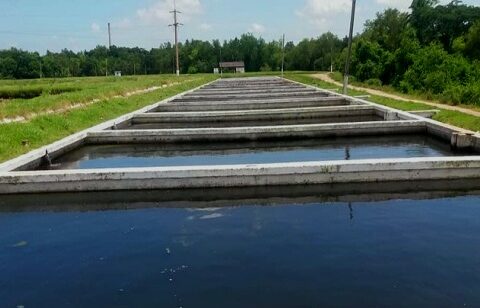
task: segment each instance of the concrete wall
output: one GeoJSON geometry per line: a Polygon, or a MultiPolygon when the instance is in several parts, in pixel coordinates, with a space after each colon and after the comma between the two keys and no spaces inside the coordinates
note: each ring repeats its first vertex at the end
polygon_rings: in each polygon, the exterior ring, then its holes
{"type": "Polygon", "coordinates": [[[94,191],[203,188],[293,185],[299,185],[337,183],[372,183],[394,181],[411,181],[457,179],[480,179],[480,159],[452,158],[416,158],[412,159],[385,159],[350,161],[305,162],[299,163],[221,166],[152,168],[134,168],[91,170],[68,170],[36,172],[13,172],[0,176],[0,192],[4,194],[25,193],[94,191]]]}

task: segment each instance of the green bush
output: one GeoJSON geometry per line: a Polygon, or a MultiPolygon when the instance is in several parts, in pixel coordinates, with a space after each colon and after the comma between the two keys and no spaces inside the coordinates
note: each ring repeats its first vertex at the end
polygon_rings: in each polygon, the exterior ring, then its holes
{"type": "Polygon", "coordinates": [[[462,85],[452,85],[447,88],[442,94],[440,99],[444,102],[456,104],[468,104],[480,106],[480,81],[475,83],[471,83],[464,86],[462,85]]]}
{"type": "Polygon", "coordinates": [[[380,79],[372,78],[373,79],[369,79],[365,81],[366,84],[371,86],[380,87],[382,86],[382,83],[380,79]]]}
{"type": "Polygon", "coordinates": [[[343,74],[339,72],[334,72],[329,74],[331,78],[335,80],[335,81],[342,82],[343,80],[343,74]]]}
{"type": "Polygon", "coordinates": [[[267,64],[264,64],[260,69],[261,72],[268,72],[272,71],[271,67],[267,64]]]}
{"type": "Polygon", "coordinates": [[[480,106],[480,82],[475,82],[477,83],[473,83],[469,84],[463,88],[462,99],[462,103],[465,104],[471,104],[475,105],[480,106]]]}

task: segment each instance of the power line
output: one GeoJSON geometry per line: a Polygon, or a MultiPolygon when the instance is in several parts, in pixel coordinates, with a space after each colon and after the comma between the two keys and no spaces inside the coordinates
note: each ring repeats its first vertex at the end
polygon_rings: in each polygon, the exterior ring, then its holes
{"type": "Polygon", "coordinates": [[[176,1],[174,0],[174,10],[169,13],[173,13],[174,19],[174,23],[168,26],[172,26],[174,27],[175,37],[176,60],[176,75],[178,76],[180,75],[179,56],[178,36],[178,27],[184,25],[180,23],[179,23],[177,18],[177,14],[182,12],[176,10],[176,1]]]}

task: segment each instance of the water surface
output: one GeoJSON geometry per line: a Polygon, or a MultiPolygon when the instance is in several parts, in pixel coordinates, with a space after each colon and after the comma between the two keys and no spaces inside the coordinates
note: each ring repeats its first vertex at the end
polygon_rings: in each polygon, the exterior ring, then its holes
{"type": "Polygon", "coordinates": [[[350,307],[354,306],[373,307],[478,307],[480,303],[480,195],[426,200],[396,200],[377,202],[316,202],[284,203],[280,200],[273,202],[275,206],[258,206],[254,203],[236,207],[197,209],[142,209],[122,211],[0,213],[0,307],[50,307],[54,306],[87,307],[248,307],[257,306],[280,307],[350,307]]]}
{"type": "Polygon", "coordinates": [[[53,169],[80,169],[103,168],[180,166],[282,163],[304,161],[314,161],[356,159],[428,157],[451,156],[455,155],[447,144],[427,136],[417,135],[408,135],[406,136],[386,136],[325,139],[296,140],[229,143],[170,144],[97,145],[85,146],[64,155],[54,161],[53,169]]]}

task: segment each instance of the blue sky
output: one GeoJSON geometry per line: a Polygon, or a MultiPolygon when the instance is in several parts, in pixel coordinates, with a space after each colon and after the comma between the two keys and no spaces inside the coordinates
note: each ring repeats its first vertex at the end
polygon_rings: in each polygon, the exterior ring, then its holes
{"type": "MultiPolygon", "coordinates": [[[[173,6],[173,0],[0,0],[0,49],[12,47],[38,51],[43,53],[47,50],[57,51],[63,48],[73,49],[77,51],[107,44],[107,23],[112,22],[112,39],[114,44],[120,46],[139,46],[145,48],[155,47],[164,42],[172,41],[172,31],[167,25],[172,22],[169,12],[173,6]]],[[[331,31],[341,36],[347,34],[351,4],[351,0],[176,0],[178,9],[184,13],[180,15],[180,21],[185,24],[180,33],[180,40],[193,38],[207,40],[216,39],[228,39],[246,32],[251,32],[268,40],[280,38],[284,32],[288,40],[297,41],[306,37],[314,37],[326,31],[331,31]]],[[[376,12],[392,6],[406,11],[412,0],[357,0],[357,9],[356,32],[361,31],[366,20],[374,18],[376,12]]],[[[467,0],[463,3],[478,5],[480,0],[467,0]]]]}

